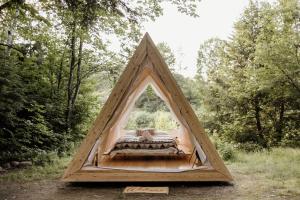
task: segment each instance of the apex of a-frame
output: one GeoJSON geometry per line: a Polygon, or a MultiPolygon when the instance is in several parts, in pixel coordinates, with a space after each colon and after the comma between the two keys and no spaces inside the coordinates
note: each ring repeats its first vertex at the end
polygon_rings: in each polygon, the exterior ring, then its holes
{"type": "Polygon", "coordinates": [[[147,51],[148,54],[149,47],[157,50],[158,52],[158,50],[149,33],[147,32],[146,32],[143,37],[139,45],[140,47],[140,45],[144,45],[146,46],[145,50],[147,51]]]}
{"type": "Polygon", "coordinates": [[[168,66],[164,59],[159,50],[152,39],[149,33],[147,32],[146,32],[143,37],[142,41],[141,41],[140,45],[142,44],[146,46],[145,51],[146,51],[146,55],[151,61],[152,62],[156,62],[163,63],[155,66],[157,67],[162,67],[166,69],[164,70],[167,70],[171,76],[172,76],[168,66]]]}
{"type": "Polygon", "coordinates": [[[144,35],[142,40],[145,39],[146,40],[150,40],[148,39],[152,40],[149,33],[147,31],[144,35]]]}
{"type": "Polygon", "coordinates": [[[131,57],[125,70],[125,72],[127,68],[131,68],[129,66],[133,64],[133,65],[138,66],[143,62],[146,57],[148,57],[149,59],[149,54],[151,54],[151,52],[156,52],[156,53],[155,57],[161,61],[162,62],[164,62],[164,60],[160,53],[155,44],[151,38],[148,32],[146,32],[137,47],[132,57],[131,57]]]}
{"type": "Polygon", "coordinates": [[[147,49],[146,47],[147,52],[149,47],[152,48],[157,49],[157,48],[150,35],[147,31],[144,35],[143,39],[141,40],[144,41],[146,42],[147,49]]]}

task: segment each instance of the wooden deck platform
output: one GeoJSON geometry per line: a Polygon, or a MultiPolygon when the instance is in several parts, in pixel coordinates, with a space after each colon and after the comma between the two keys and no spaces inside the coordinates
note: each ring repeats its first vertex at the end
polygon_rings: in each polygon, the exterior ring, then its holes
{"type": "Polygon", "coordinates": [[[97,166],[101,168],[118,169],[130,170],[145,171],[167,171],[182,170],[186,170],[191,169],[193,164],[190,162],[188,157],[179,158],[167,159],[163,157],[161,158],[153,158],[149,157],[151,158],[137,159],[113,159],[105,158],[101,160],[100,165],[101,166],[97,166]]]}

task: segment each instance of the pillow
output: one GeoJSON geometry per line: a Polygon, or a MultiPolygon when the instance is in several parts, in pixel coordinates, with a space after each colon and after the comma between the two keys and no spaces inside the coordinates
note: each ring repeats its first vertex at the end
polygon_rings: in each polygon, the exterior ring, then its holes
{"type": "Polygon", "coordinates": [[[137,130],[136,131],[136,136],[142,136],[144,132],[148,132],[149,134],[153,136],[154,134],[155,136],[155,129],[139,129],[137,130]]]}
{"type": "Polygon", "coordinates": [[[139,140],[140,142],[147,141],[152,141],[153,139],[152,135],[148,132],[150,131],[143,131],[141,135],[140,137],[139,135],[139,140]]]}

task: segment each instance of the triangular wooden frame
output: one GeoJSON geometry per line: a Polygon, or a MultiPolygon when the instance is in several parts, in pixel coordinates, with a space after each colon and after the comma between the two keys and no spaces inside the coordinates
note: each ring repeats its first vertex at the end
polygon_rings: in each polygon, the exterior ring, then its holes
{"type": "Polygon", "coordinates": [[[86,137],[83,141],[73,159],[68,166],[63,176],[62,180],[68,182],[105,182],[162,181],[233,181],[232,177],[201,125],[196,115],[180,89],[163,59],[148,33],[146,33],[129,62],[97,118],[93,124],[86,137]],[[210,164],[210,168],[192,170],[174,173],[170,172],[153,172],[133,171],[110,169],[112,170],[81,170],[84,164],[96,142],[100,140],[100,143],[105,143],[109,130],[117,120],[122,108],[132,92],[132,88],[137,82],[142,69],[150,60],[151,67],[158,82],[162,83],[162,88],[169,93],[164,95],[171,99],[172,105],[171,106],[174,110],[178,118],[179,114],[189,131],[200,145],[210,164]]]}

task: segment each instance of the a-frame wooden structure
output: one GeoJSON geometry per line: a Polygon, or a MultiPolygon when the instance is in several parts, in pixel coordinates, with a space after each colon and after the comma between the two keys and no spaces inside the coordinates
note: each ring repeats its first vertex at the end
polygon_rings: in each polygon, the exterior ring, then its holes
{"type": "Polygon", "coordinates": [[[149,35],[146,33],[120,78],[91,128],[64,174],[62,180],[69,182],[83,182],[87,181],[100,182],[116,182],[149,181],[233,181],[232,177],[201,125],[193,110],[181,91],[167,66],[155,45],[149,35]],[[178,172],[148,172],[131,170],[107,169],[103,170],[93,169],[85,170],[84,165],[95,145],[103,145],[107,140],[111,128],[118,120],[120,114],[122,113],[127,101],[136,88],[147,75],[151,75],[153,79],[160,87],[169,101],[171,107],[176,115],[197,143],[200,149],[205,156],[209,164],[203,168],[178,172]]]}

